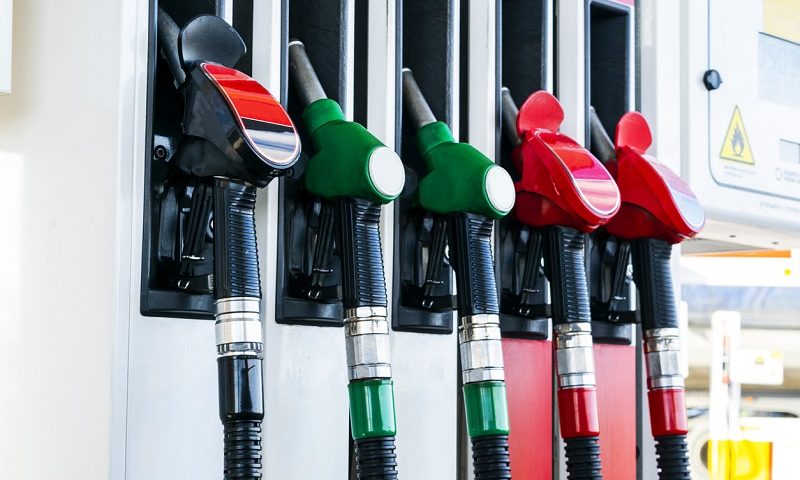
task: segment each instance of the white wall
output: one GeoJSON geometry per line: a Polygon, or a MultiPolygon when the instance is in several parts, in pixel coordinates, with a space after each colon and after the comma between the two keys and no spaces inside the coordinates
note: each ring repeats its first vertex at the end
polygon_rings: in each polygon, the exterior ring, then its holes
{"type": "Polygon", "coordinates": [[[120,132],[119,128],[120,90],[121,15],[124,2],[85,0],[79,4],[57,0],[28,0],[16,2],[13,20],[13,95],[0,97],[0,220],[0,250],[4,258],[0,270],[0,468],[2,478],[18,480],[47,478],[92,480],[108,478],[110,441],[112,341],[115,321],[117,244],[114,226],[118,216],[120,132]]]}
{"type": "Polygon", "coordinates": [[[10,93],[11,85],[11,62],[12,28],[12,8],[13,4],[12,0],[0,0],[0,95],[10,93]]]}

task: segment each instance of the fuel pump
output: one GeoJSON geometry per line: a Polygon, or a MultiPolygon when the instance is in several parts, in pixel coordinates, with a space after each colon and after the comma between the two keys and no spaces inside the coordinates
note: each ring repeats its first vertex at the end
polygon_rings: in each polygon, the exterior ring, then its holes
{"type": "MultiPolygon", "coordinates": [[[[210,15],[197,16],[181,29],[163,9],[158,10],[158,38],[161,51],[168,63],[183,103],[182,135],[169,161],[170,174],[164,191],[182,190],[190,193],[189,213],[185,221],[170,224],[180,232],[180,262],[175,265],[174,288],[178,290],[213,293],[219,387],[219,412],[224,431],[224,479],[261,479],[261,424],[264,414],[262,375],[263,332],[261,322],[261,295],[254,213],[257,188],[262,188],[291,167],[299,155],[300,145],[294,126],[279,102],[255,80],[232,68],[245,53],[245,45],[238,33],[221,18],[210,15]],[[202,275],[197,271],[206,259],[204,245],[209,237],[213,239],[213,276],[202,275]]],[[[170,225],[169,218],[162,218],[164,230],[170,225]]],[[[161,205],[167,210],[169,201],[161,205]]]]}
{"type": "MultiPolygon", "coordinates": [[[[521,178],[515,185],[517,194],[514,215],[521,224],[532,227],[530,235],[541,245],[545,274],[550,282],[557,379],[557,394],[561,432],[566,444],[566,461],[569,478],[601,478],[600,446],[590,309],[584,259],[584,235],[608,222],[620,208],[619,191],[609,173],[594,156],[569,137],[558,132],[564,117],[559,101],[546,91],[535,92],[525,101],[518,113],[508,90],[503,89],[504,131],[516,146],[512,155],[521,178]]],[[[534,276],[527,269],[539,268],[539,258],[527,259],[525,276],[534,276]]]]}
{"type": "MultiPolygon", "coordinates": [[[[622,202],[619,214],[605,226],[605,231],[619,239],[624,248],[629,250],[633,260],[633,278],[638,289],[647,377],[648,399],[652,433],[655,440],[659,479],[690,479],[688,451],[686,436],[688,428],[684,397],[684,382],[680,370],[680,341],[670,262],[672,246],[699,233],[705,222],[704,212],[696,197],[683,180],[646,153],[652,142],[651,132],[645,118],[639,112],[629,112],[622,116],[616,128],[616,149],[608,136],[596,112],[591,108],[590,113],[592,147],[605,162],[619,186],[622,202]]],[[[614,315],[613,305],[608,311],[614,315]]]]}
{"type": "MultiPolygon", "coordinates": [[[[335,249],[340,256],[342,268],[342,300],[348,369],[351,431],[354,440],[357,475],[360,479],[397,479],[395,448],[395,413],[387,315],[387,299],[379,230],[381,206],[394,200],[402,191],[405,179],[403,165],[398,156],[359,124],[346,120],[339,105],[327,97],[301,42],[296,40],[289,44],[291,78],[305,108],[302,114],[302,120],[312,140],[316,153],[308,162],[305,172],[305,186],[311,194],[321,198],[320,226],[313,260],[312,277],[321,280],[329,268],[330,259],[335,249]]],[[[313,282],[307,292],[312,300],[323,284],[313,282]]]]}
{"type": "Polygon", "coordinates": [[[499,319],[499,305],[495,280],[491,241],[494,220],[507,214],[514,206],[513,183],[507,172],[468,144],[455,142],[447,125],[436,120],[410,70],[403,70],[404,105],[415,126],[417,146],[429,171],[419,182],[417,193],[420,206],[433,214],[433,236],[427,265],[439,265],[445,253],[445,243],[449,244],[449,258],[456,275],[459,346],[467,427],[472,443],[474,475],[476,479],[511,479],[511,473],[508,449],[508,420],[499,319]]]}

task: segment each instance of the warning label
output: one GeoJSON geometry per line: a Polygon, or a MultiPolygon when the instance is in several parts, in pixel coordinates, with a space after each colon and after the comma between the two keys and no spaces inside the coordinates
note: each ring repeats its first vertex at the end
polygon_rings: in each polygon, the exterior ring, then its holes
{"type": "Polygon", "coordinates": [[[736,106],[729,124],[720,153],[720,158],[727,160],[739,162],[754,165],[755,162],[750,143],[745,128],[741,114],[738,106],[736,106]]]}

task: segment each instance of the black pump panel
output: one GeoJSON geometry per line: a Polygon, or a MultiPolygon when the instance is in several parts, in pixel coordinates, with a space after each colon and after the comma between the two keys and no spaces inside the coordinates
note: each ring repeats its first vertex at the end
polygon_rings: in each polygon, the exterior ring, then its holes
{"type": "MultiPolygon", "coordinates": [[[[143,315],[191,318],[213,319],[213,235],[211,223],[211,191],[205,185],[178,178],[169,166],[180,142],[183,105],[181,94],[176,88],[168,64],[158,51],[156,11],[160,5],[173,19],[180,28],[199,15],[216,14],[221,7],[213,0],[150,0],[150,11],[148,77],[144,190],[141,295],[140,309],[143,315]]],[[[234,35],[227,35],[231,45],[236,45],[234,35]]],[[[250,51],[250,44],[239,45],[250,51]]],[[[236,54],[235,48],[229,57],[236,54]]]]}
{"type": "MultiPolygon", "coordinates": [[[[630,110],[632,103],[632,66],[633,12],[629,5],[610,0],[586,0],[586,141],[587,149],[595,150],[591,143],[590,107],[594,107],[601,122],[609,136],[613,139],[616,126],[621,117],[630,110]]],[[[587,277],[591,302],[593,338],[599,343],[628,344],[632,342],[636,317],[635,295],[629,268],[630,244],[609,236],[601,230],[592,234],[587,242],[587,277]]]]}
{"type": "Polygon", "coordinates": [[[590,147],[591,141],[589,134],[589,105],[594,107],[602,123],[612,138],[618,121],[629,109],[633,93],[630,88],[632,75],[631,66],[631,47],[633,23],[633,16],[630,6],[610,0],[586,0],[586,90],[587,94],[586,127],[586,145],[590,147]]]}
{"type": "MultiPolygon", "coordinates": [[[[303,174],[309,158],[315,154],[311,140],[301,121],[303,107],[291,81],[286,79],[289,88],[288,103],[290,116],[295,120],[301,136],[302,154],[291,173],[280,180],[279,193],[278,246],[275,313],[277,323],[339,327],[344,323],[341,299],[341,261],[335,250],[322,271],[317,272],[314,282],[314,257],[319,238],[323,211],[321,202],[310,194],[303,185],[303,174]]],[[[342,105],[346,105],[347,81],[346,74],[347,62],[346,26],[348,4],[347,0],[288,0],[288,39],[301,41],[327,96],[342,105]]],[[[284,57],[288,59],[288,53],[284,50],[284,57]]]]}
{"type": "Polygon", "coordinates": [[[547,29],[549,19],[548,0],[502,0],[501,11],[502,22],[501,45],[502,86],[508,87],[516,104],[521,105],[530,94],[546,87],[547,64],[551,61],[548,46],[550,35],[547,29]]]}
{"type": "MultiPolygon", "coordinates": [[[[510,215],[498,221],[495,237],[495,267],[500,293],[501,304],[500,323],[503,336],[536,339],[548,338],[550,309],[547,283],[541,261],[543,253],[540,233],[521,225],[510,215]],[[534,278],[530,284],[525,284],[524,278],[534,278]]],[[[502,0],[500,7],[501,22],[498,57],[499,73],[497,104],[502,108],[500,89],[504,86],[508,88],[516,106],[521,105],[532,92],[547,88],[547,64],[553,60],[549,57],[551,32],[547,31],[551,13],[548,0],[502,0]]],[[[508,138],[500,138],[497,159],[498,163],[507,170],[515,181],[520,177],[511,158],[512,144],[508,138]]]]}
{"type": "MultiPolygon", "coordinates": [[[[452,271],[445,255],[434,261],[443,262],[431,271],[437,271],[432,278],[426,278],[433,237],[443,234],[443,224],[434,221],[433,216],[420,208],[415,201],[414,194],[419,181],[426,173],[427,169],[415,143],[415,128],[408,116],[402,114],[402,72],[398,69],[397,85],[398,89],[399,152],[406,167],[406,182],[404,191],[395,202],[394,257],[393,277],[391,281],[393,307],[392,326],[394,330],[447,335],[453,331],[453,298],[452,271]]],[[[454,0],[436,0],[432,1],[404,1],[398,18],[401,23],[398,33],[402,39],[397,51],[402,51],[402,68],[410,68],[436,119],[446,123],[452,128],[454,105],[453,94],[454,68],[453,47],[457,25],[454,21],[457,5],[454,0]]]]}

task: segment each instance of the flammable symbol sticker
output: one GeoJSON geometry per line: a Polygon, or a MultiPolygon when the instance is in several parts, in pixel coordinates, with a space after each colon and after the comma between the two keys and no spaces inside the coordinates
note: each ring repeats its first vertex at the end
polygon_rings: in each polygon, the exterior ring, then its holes
{"type": "Polygon", "coordinates": [[[744,125],[741,113],[737,104],[730,120],[720,153],[720,158],[727,160],[739,162],[754,165],[755,162],[749,139],[744,125]]]}

